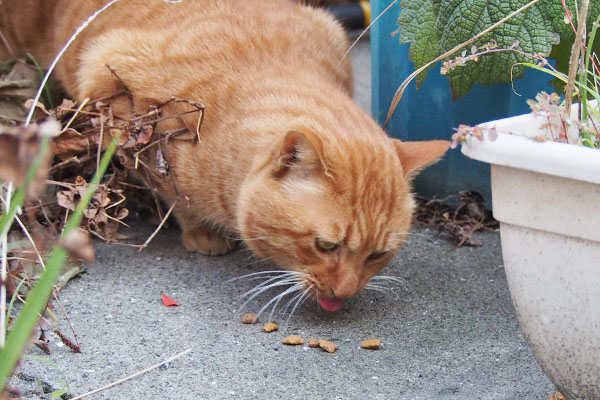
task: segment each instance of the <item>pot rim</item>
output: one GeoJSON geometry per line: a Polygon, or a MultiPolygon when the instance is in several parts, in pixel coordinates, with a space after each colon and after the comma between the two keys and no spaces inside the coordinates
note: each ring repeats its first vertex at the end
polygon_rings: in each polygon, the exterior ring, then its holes
{"type": "Polygon", "coordinates": [[[536,118],[532,113],[517,116],[484,123],[478,126],[489,128],[496,128],[498,132],[496,140],[490,141],[488,130],[483,129],[484,137],[482,141],[470,135],[461,147],[462,153],[470,158],[489,163],[588,182],[600,185],[600,150],[582,146],[553,142],[537,142],[530,138],[540,133],[540,127],[544,122],[543,117],[536,118]]]}

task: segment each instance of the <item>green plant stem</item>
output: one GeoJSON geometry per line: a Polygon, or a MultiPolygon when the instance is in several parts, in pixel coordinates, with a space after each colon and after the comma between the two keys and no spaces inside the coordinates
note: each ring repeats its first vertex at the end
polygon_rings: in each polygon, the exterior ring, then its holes
{"type": "MultiPolygon", "coordinates": [[[[55,245],[46,264],[46,269],[28,296],[28,301],[23,307],[19,315],[7,337],[6,346],[0,353],[0,391],[3,389],[19,358],[38,320],[38,314],[42,314],[50,297],[54,283],[60,274],[63,265],[68,256],[68,252],[63,248],[55,245]]],[[[101,179],[105,172],[116,149],[117,142],[113,139],[105,152],[99,165],[84,195],[79,202],[75,210],[65,225],[62,237],[64,237],[73,229],[79,226],[85,210],[98,186],[101,179]]]]}
{"type": "MultiPolygon", "coordinates": [[[[592,56],[592,49],[595,38],[600,20],[600,14],[594,22],[592,30],[589,36],[588,43],[588,47],[585,56],[585,66],[583,70],[580,74],[580,86],[586,86],[587,81],[588,70],[593,78],[595,74],[589,68],[589,63],[592,56]]],[[[587,121],[588,119],[588,112],[587,91],[582,94],[582,114],[581,116],[582,120],[587,121]]],[[[590,147],[591,142],[591,136],[586,130],[582,130],[580,133],[583,139],[583,143],[590,147]]]]}

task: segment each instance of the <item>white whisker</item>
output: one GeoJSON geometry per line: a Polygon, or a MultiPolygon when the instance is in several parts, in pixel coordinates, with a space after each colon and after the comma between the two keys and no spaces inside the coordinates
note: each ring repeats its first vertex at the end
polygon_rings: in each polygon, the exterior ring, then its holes
{"type": "Polygon", "coordinates": [[[291,304],[298,299],[298,297],[302,296],[304,294],[308,294],[314,285],[310,285],[304,290],[300,293],[288,301],[285,305],[283,309],[282,314],[286,314],[285,313],[291,304]]]}
{"type": "Polygon", "coordinates": [[[390,292],[394,292],[394,289],[387,286],[373,284],[371,283],[370,283],[365,286],[365,289],[378,289],[390,292]]]}
{"type": "Polygon", "coordinates": [[[416,293],[408,281],[402,278],[397,277],[393,276],[380,275],[376,275],[371,278],[370,282],[365,287],[385,288],[391,290],[391,288],[384,284],[397,284],[400,286],[412,295],[416,295],[416,293]]]}
{"type": "Polygon", "coordinates": [[[292,285],[297,283],[297,279],[287,279],[287,280],[275,282],[268,285],[264,287],[258,288],[253,289],[242,296],[242,298],[249,293],[256,292],[250,296],[242,305],[239,309],[243,309],[249,302],[263,293],[275,287],[292,285]]]}
{"type": "Polygon", "coordinates": [[[297,283],[276,296],[265,304],[257,313],[257,316],[260,316],[265,309],[271,304],[275,301],[275,303],[271,312],[269,315],[269,318],[267,322],[271,322],[272,315],[278,304],[282,298],[291,293],[301,290],[304,285],[303,283],[297,283]]]}
{"type": "Polygon", "coordinates": [[[286,325],[285,323],[286,330],[289,325],[289,322],[291,318],[295,312],[308,298],[308,294],[310,290],[312,287],[312,285],[307,288],[307,289],[300,293],[300,296],[296,302],[290,313],[290,314],[286,320],[286,325]]]}
{"type": "MultiPolygon", "coordinates": [[[[385,295],[394,294],[393,291],[391,294],[389,291],[373,287],[365,286],[365,288],[363,289],[368,290],[378,292],[385,294],[385,295]]],[[[396,298],[398,297],[396,296],[395,296],[396,298]]]]}
{"type": "Polygon", "coordinates": [[[276,276],[266,280],[257,285],[240,296],[240,300],[247,296],[255,292],[266,288],[266,289],[287,284],[292,284],[297,282],[299,280],[295,277],[285,277],[276,276]]]}
{"type": "Polygon", "coordinates": [[[303,273],[295,271],[275,270],[272,270],[268,271],[264,271],[256,272],[248,274],[233,278],[224,283],[228,283],[250,277],[269,274],[290,275],[299,275],[303,274],[303,273]]]}

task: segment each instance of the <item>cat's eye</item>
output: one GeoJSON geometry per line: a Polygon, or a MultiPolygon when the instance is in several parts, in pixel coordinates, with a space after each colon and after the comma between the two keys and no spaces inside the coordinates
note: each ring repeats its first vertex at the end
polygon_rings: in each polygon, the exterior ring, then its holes
{"type": "Polygon", "coordinates": [[[367,261],[374,261],[382,258],[386,253],[386,252],[381,251],[383,252],[374,252],[370,254],[367,258],[367,261]]]}
{"type": "Polygon", "coordinates": [[[320,250],[326,252],[331,252],[336,250],[340,246],[336,243],[332,242],[330,242],[317,238],[315,244],[316,242],[316,247],[320,250]]]}

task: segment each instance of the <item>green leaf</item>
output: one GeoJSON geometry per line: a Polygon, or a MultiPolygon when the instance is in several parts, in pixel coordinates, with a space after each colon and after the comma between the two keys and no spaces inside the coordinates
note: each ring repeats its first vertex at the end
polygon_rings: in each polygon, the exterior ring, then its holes
{"type": "Polygon", "coordinates": [[[65,389],[58,389],[60,390],[56,390],[50,393],[50,397],[51,399],[55,399],[60,397],[67,393],[67,390],[65,389]]]}
{"type": "MultiPolygon", "coordinates": [[[[400,41],[410,43],[409,58],[416,63],[417,68],[423,65],[475,36],[503,18],[527,4],[530,0],[403,0],[401,13],[398,20],[400,36],[400,41]]],[[[514,17],[479,40],[475,45],[479,47],[494,40],[498,49],[510,49],[517,42],[516,50],[535,55],[540,54],[549,55],[555,45],[562,41],[562,45],[554,48],[558,57],[569,57],[570,47],[566,42],[572,42],[574,36],[571,27],[564,22],[565,13],[560,0],[542,0],[514,17]]],[[[514,65],[520,62],[533,61],[530,57],[511,51],[499,51],[480,56],[478,62],[468,61],[464,66],[452,69],[448,74],[454,98],[465,95],[475,83],[490,85],[494,83],[507,83],[523,74],[523,67],[514,65]]],[[[600,14],[600,1],[591,1],[588,22],[590,28],[594,18],[600,14]]],[[[567,7],[573,9],[575,0],[566,0],[567,7]]],[[[422,82],[425,74],[420,74],[418,84],[422,82]]],[[[593,45],[600,47],[600,39],[593,45]]],[[[450,59],[454,59],[461,54],[454,54],[450,59]]]]}
{"type": "MultiPolygon", "coordinates": [[[[509,2],[502,0],[446,0],[441,3],[439,14],[440,44],[442,53],[447,51],[476,35],[517,9],[528,3],[528,0],[517,0],[509,2]]],[[[519,43],[515,49],[531,54],[549,54],[553,44],[558,42],[559,37],[552,29],[552,22],[544,17],[545,13],[538,3],[508,21],[479,40],[475,45],[480,46],[493,40],[497,42],[499,48],[508,50],[515,41],[519,43]]],[[[453,98],[464,96],[476,82],[485,85],[511,82],[511,69],[514,77],[521,77],[524,69],[518,66],[513,69],[513,64],[532,60],[527,57],[511,51],[483,55],[478,62],[468,62],[464,67],[456,68],[448,74],[453,95],[453,98]]]]}
{"type": "MultiPolygon", "coordinates": [[[[401,12],[397,23],[403,28],[399,32],[400,43],[411,43],[409,50],[409,60],[415,63],[415,69],[419,68],[428,62],[434,59],[440,54],[440,50],[436,30],[436,16],[432,0],[403,0],[401,4],[401,12]]],[[[416,81],[417,89],[421,85],[427,74],[427,69],[417,76],[416,81]]]]}

